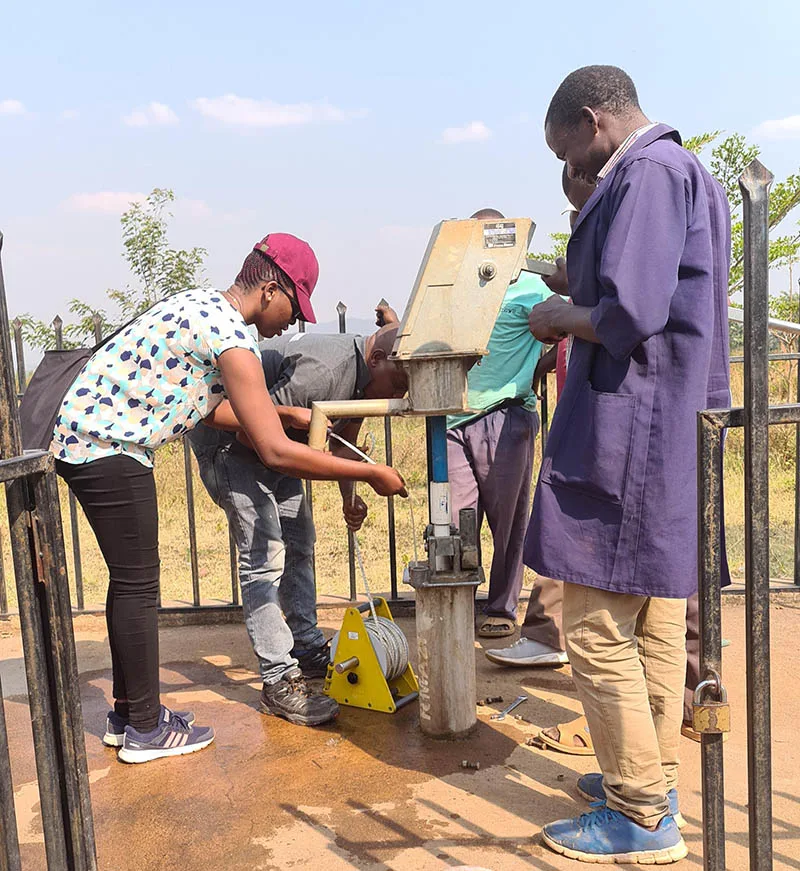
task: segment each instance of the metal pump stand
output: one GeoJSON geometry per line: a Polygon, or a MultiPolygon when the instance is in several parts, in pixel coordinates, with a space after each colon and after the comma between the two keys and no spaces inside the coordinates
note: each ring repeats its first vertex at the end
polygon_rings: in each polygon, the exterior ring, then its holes
{"type": "Polygon", "coordinates": [[[429,524],[424,537],[429,560],[412,563],[409,568],[409,584],[416,589],[416,623],[418,642],[418,677],[420,688],[420,727],[425,734],[436,737],[458,737],[467,734],[476,724],[475,694],[476,684],[474,657],[474,590],[484,579],[478,564],[476,513],[472,508],[460,511],[458,531],[450,523],[450,493],[447,462],[446,417],[426,417],[426,435],[429,487],[429,524]]]}

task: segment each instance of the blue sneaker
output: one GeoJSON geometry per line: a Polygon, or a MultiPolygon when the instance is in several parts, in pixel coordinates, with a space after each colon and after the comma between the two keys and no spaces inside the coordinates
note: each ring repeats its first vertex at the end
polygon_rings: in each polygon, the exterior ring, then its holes
{"type": "MultiPolygon", "coordinates": [[[[122,747],[124,742],[125,728],[129,724],[129,720],[118,715],[115,711],[111,710],[107,714],[106,730],[102,740],[103,744],[109,747],[122,747]]],[[[193,712],[187,711],[185,712],[174,712],[179,717],[184,720],[191,726],[196,721],[193,712]]],[[[162,706],[162,717],[164,710],[169,710],[162,706]]]]}
{"type": "Polygon", "coordinates": [[[126,726],[123,745],[119,753],[119,759],[128,763],[142,763],[163,757],[182,755],[198,751],[206,747],[213,741],[215,736],[213,728],[194,726],[162,706],[162,716],[158,725],[152,732],[140,733],[130,725],[126,726]]]}
{"type": "MultiPolygon", "coordinates": [[[[590,773],[580,777],[577,782],[577,789],[580,794],[591,803],[606,801],[606,794],[603,785],[603,775],[599,773],[590,773]]],[[[667,794],[671,813],[679,829],[683,829],[687,824],[679,810],[677,790],[673,788],[667,794]]]]}
{"type": "Polygon", "coordinates": [[[552,850],[569,858],[586,862],[603,863],[666,864],[679,861],[687,855],[688,849],[671,815],[664,817],[653,831],[638,824],[623,814],[599,802],[592,805],[593,810],[576,818],[557,821],[546,825],[542,831],[543,842],[552,850]]]}

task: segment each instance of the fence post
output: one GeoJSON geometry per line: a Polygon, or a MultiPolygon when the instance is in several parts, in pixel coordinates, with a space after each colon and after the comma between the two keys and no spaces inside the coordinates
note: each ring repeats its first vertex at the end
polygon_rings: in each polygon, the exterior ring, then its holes
{"type": "Polygon", "coordinates": [[[185,484],[187,500],[187,514],[189,533],[190,557],[192,582],[193,604],[195,608],[200,606],[199,566],[198,559],[195,508],[193,483],[192,454],[188,440],[185,436],[182,440],[184,459],[185,484]]]}
{"type": "MultiPolygon", "coordinates": [[[[77,508],[77,503],[74,493],[68,488],[68,502],[72,543],[74,573],[76,592],[76,602],[78,610],[84,610],[84,596],[82,572],[82,562],[80,544],[77,508]]],[[[54,329],[56,350],[63,350],[63,319],[57,314],[52,323],[54,329]]]]}
{"type": "Polygon", "coordinates": [[[541,430],[541,446],[542,456],[544,456],[549,430],[549,414],[548,391],[548,379],[546,373],[541,380],[541,403],[540,408],[541,430]]]}
{"type": "MultiPolygon", "coordinates": [[[[395,507],[394,496],[389,496],[387,500],[387,512],[389,543],[390,575],[390,595],[392,600],[398,599],[398,586],[395,507]]],[[[387,467],[393,465],[393,438],[391,417],[387,416],[384,419],[385,445],[385,459],[387,467]]]]}
{"type": "Polygon", "coordinates": [[[22,321],[16,317],[12,324],[16,358],[18,387],[17,393],[20,397],[24,393],[27,382],[24,355],[24,345],[22,333],[22,321]]]}
{"type": "MultiPolygon", "coordinates": [[[[796,431],[795,476],[795,508],[794,531],[794,584],[800,588],[800,423],[795,426],[796,431]]],[[[800,404],[800,359],[794,362],[796,367],[796,396],[798,404],[800,404]]],[[[798,288],[800,297],[800,278],[798,278],[798,288]]],[[[798,313],[798,322],[800,323],[800,309],[798,313]]],[[[800,308],[800,300],[797,308],[800,308]]]]}
{"type": "MultiPolygon", "coordinates": [[[[356,576],[355,553],[354,541],[355,535],[348,527],[347,533],[348,553],[349,585],[350,599],[353,602],[357,597],[356,576]]],[[[336,307],[338,317],[339,333],[342,334],[346,333],[346,318],[347,306],[340,300],[336,307]]],[[[355,482],[353,485],[355,489],[355,482]]]]}
{"type": "Polygon", "coordinates": [[[769,871],[773,865],[772,822],[769,594],[769,434],[768,301],[769,189],[774,176],[757,160],[753,160],[738,179],[743,198],[744,244],[744,377],[746,624],[748,628],[746,651],[747,679],[749,824],[750,871],[769,871]]]}
{"type": "MultiPolygon", "coordinates": [[[[313,523],[313,485],[311,479],[305,481],[305,496],[311,518],[313,523]]],[[[312,569],[315,579],[316,577],[316,547],[313,548],[312,555],[312,569]]],[[[301,320],[298,323],[298,333],[306,333],[306,322],[301,320]]]]}
{"type": "MultiPolygon", "coordinates": [[[[699,615],[701,651],[701,675],[705,676],[712,671],[721,676],[721,633],[722,499],[722,458],[720,429],[713,416],[706,416],[701,412],[697,417],[698,572],[699,615]]],[[[723,734],[703,736],[701,746],[703,857],[704,871],[725,871],[725,808],[723,762],[723,734]]]]}

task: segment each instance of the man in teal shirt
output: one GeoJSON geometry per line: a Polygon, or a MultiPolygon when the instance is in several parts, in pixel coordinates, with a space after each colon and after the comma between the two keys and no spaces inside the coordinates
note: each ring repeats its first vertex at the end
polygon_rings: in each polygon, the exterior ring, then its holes
{"type": "MultiPolygon", "coordinates": [[[[515,633],[517,608],[523,577],[522,553],[528,518],[534,444],[539,425],[533,381],[543,345],[531,335],[527,320],[532,307],[553,294],[538,276],[523,271],[506,293],[488,344],[489,355],[470,370],[468,377],[468,403],[474,413],[448,417],[448,453],[452,514],[456,522],[461,508],[476,508],[480,525],[485,515],[493,535],[494,547],[487,604],[478,635],[485,637],[504,637],[515,633]]],[[[494,209],[483,209],[471,217],[483,220],[501,220],[505,217],[494,209]]]]}

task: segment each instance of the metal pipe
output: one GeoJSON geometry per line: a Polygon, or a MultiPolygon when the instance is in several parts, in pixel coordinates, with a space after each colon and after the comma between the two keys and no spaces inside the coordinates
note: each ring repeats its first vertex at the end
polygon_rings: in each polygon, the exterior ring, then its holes
{"type": "MultiPolygon", "coordinates": [[[[800,473],[797,472],[800,467],[800,424],[796,424],[795,429],[795,506],[794,529],[794,572],[793,576],[795,585],[800,587],[800,473]]],[[[796,393],[798,405],[800,405],[800,362],[798,362],[797,371],[797,378],[796,393]]]]}
{"type": "MultiPolygon", "coordinates": [[[[767,317],[767,323],[768,329],[779,332],[800,333],[800,324],[788,321],[767,317]]],[[[745,321],[745,313],[744,309],[729,307],[728,312],[728,320],[743,324],[745,321]]]]}
{"type": "MultiPolygon", "coordinates": [[[[355,545],[355,537],[353,531],[347,528],[348,570],[350,602],[355,601],[357,597],[355,545]]],[[[338,318],[339,333],[342,334],[346,333],[346,318],[347,306],[340,300],[336,307],[338,318]]],[[[355,488],[353,491],[353,498],[355,498],[355,488]]]]}
{"type": "Polygon", "coordinates": [[[189,533],[190,556],[192,583],[193,605],[197,608],[200,604],[199,565],[198,561],[193,479],[191,452],[188,439],[183,438],[184,465],[187,505],[187,514],[189,533]]]}
{"type": "MultiPolygon", "coordinates": [[[[721,674],[721,640],[722,492],[722,473],[721,428],[716,418],[701,412],[697,416],[698,446],[697,476],[698,522],[698,578],[701,674],[707,674],[710,668],[721,674]]],[[[725,811],[723,765],[723,734],[703,735],[701,747],[703,842],[704,871],[725,871],[725,811]]]]}
{"type": "Polygon", "coordinates": [[[0,614],[5,615],[8,611],[8,602],[6,584],[5,570],[3,556],[3,542],[2,531],[0,528],[0,614]]]}
{"type": "Polygon", "coordinates": [[[410,401],[406,398],[402,399],[374,399],[316,402],[311,405],[312,414],[310,423],[308,443],[310,447],[319,450],[323,450],[327,439],[327,430],[331,419],[346,418],[381,417],[391,415],[403,415],[411,412],[410,401]]]}
{"type": "Polygon", "coordinates": [[[31,485],[34,501],[33,522],[40,569],[40,601],[45,618],[48,665],[52,689],[62,783],[62,805],[64,809],[64,826],[70,837],[68,848],[72,860],[71,871],[96,871],[97,865],[82,712],[64,543],[61,524],[56,473],[52,468],[47,474],[34,477],[31,485]]]}
{"type": "MultiPolygon", "coordinates": [[[[71,532],[73,561],[77,608],[84,611],[84,598],[80,541],[76,497],[70,488],[68,492],[68,506],[71,532]]],[[[63,319],[57,315],[53,320],[52,324],[54,329],[56,350],[63,350],[63,319]]]]}
{"type": "Polygon", "coordinates": [[[24,345],[22,333],[22,324],[19,318],[16,318],[13,323],[13,332],[16,355],[18,388],[18,396],[21,397],[25,390],[27,382],[24,354],[24,345]]]}
{"type": "MultiPolygon", "coordinates": [[[[389,547],[390,573],[390,591],[391,599],[395,600],[398,596],[397,558],[396,541],[396,523],[394,497],[390,496],[387,500],[387,512],[389,547]]],[[[385,446],[385,461],[388,466],[392,466],[393,460],[392,426],[390,417],[384,417],[385,446]]]]}
{"type": "Polygon", "coordinates": [[[745,527],[746,612],[747,638],[748,775],[750,839],[750,868],[754,871],[769,871],[773,865],[772,820],[769,596],[769,458],[768,303],[769,189],[774,177],[758,160],[753,160],[738,179],[743,198],[744,244],[744,347],[745,527]]]}
{"type": "Polygon", "coordinates": [[[549,433],[549,401],[547,381],[547,374],[542,378],[541,385],[541,407],[540,411],[541,433],[541,449],[543,457],[546,448],[547,440],[549,433]]]}

